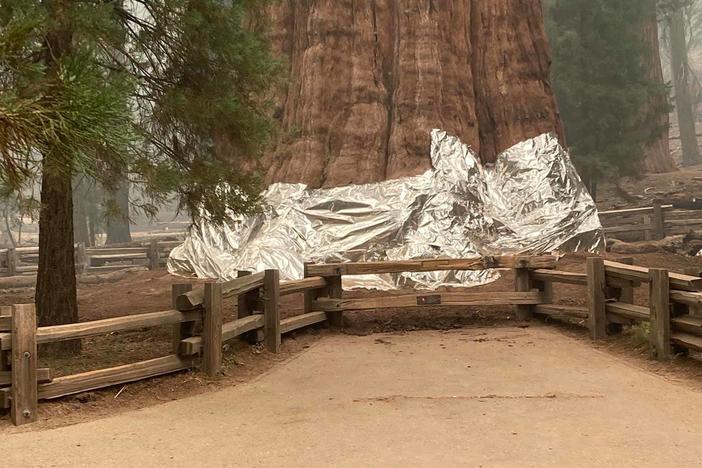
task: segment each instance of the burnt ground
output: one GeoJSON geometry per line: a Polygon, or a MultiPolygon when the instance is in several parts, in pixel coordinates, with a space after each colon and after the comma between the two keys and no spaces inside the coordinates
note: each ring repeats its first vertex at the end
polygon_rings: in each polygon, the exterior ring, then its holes
{"type": "MultiPolygon", "coordinates": [[[[211,380],[198,373],[185,372],[41,403],[38,427],[62,426],[160,403],[247,382],[302,351],[322,337],[332,334],[365,335],[376,333],[403,333],[416,330],[443,330],[514,326],[511,308],[506,307],[432,308],[394,309],[352,312],[346,313],[344,330],[338,331],[320,327],[286,335],[281,354],[273,355],[261,348],[236,340],[229,341],[225,354],[222,378],[211,380]]],[[[170,284],[184,281],[162,271],[132,272],[117,282],[92,285],[81,285],[78,290],[81,321],[158,311],[170,308],[170,284]]],[[[153,358],[171,353],[171,328],[165,327],[112,334],[83,340],[83,352],[79,358],[55,359],[40,355],[40,366],[51,366],[54,377],[153,358]]],[[[633,359],[636,365],[685,378],[689,375],[702,376],[702,366],[694,359],[678,359],[674,366],[662,366],[648,360],[646,344],[642,330],[634,329],[597,346],[633,359]]],[[[702,259],[662,252],[630,255],[638,265],[668,268],[672,271],[682,271],[684,267],[702,266],[702,259]]],[[[554,290],[556,302],[575,305],[584,304],[583,286],[559,285],[554,290]]],[[[0,294],[0,305],[33,302],[33,289],[10,291],[0,294]]],[[[571,254],[561,259],[558,269],[570,271],[584,271],[585,255],[571,254]]],[[[513,289],[512,276],[508,272],[499,280],[477,289],[486,291],[504,291],[513,289]]],[[[290,296],[283,301],[282,317],[301,313],[301,297],[290,296]]],[[[574,324],[554,324],[564,333],[587,342],[585,329],[574,324]]],[[[646,287],[635,290],[637,303],[645,304],[647,299],[646,287]]],[[[236,307],[231,301],[225,301],[225,313],[231,318],[236,307]]],[[[0,418],[0,429],[9,427],[8,417],[0,418]]],[[[617,259],[621,255],[609,254],[608,258],[617,259]]],[[[361,293],[349,292],[351,296],[361,293]]]]}

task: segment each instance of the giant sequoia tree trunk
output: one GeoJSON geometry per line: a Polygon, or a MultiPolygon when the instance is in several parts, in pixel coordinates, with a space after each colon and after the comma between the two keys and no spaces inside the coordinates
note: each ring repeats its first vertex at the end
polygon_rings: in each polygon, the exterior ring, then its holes
{"type": "MultiPolygon", "coordinates": [[[[677,169],[671,155],[669,141],[669,112],[660,110],[666,109],[668,105],[665,95],[661,94],[650,100],[648,108],[642,111],[659,115],[660,126],[665,129],[646,150],[643,162],[643,171],[654,173],[660,173],[673,171],[677,169]]],[[[649,20],[644,23],[642,35],[646,46],[646,54],[643,58],[644,66],[648,73],[648,79],[664,87],[664,81],[660,52],[658,25],[655,1],[648,1],[647,6],[650,10],[649,20]]]]}
{"type": "Polygon", "coordinates": [[[279,2],[273,11],[273,43],[290,65],[290,80],[278,112],[284,132],[268,164],[268,181],[304,182],[312,186],[330,186],[377,181],[420,173],[430,167],[429,132],[437,127],[456,135],[477,150],[484,162],[492,162],[501,151],[522,140],[548,131],[564,137],[549,79],[550,55],[544,29],[540,0],[448,0],[444,1],[410,0],[368,0],[364,1],[314,0],[304,2],[290,0],[279,2]]]}

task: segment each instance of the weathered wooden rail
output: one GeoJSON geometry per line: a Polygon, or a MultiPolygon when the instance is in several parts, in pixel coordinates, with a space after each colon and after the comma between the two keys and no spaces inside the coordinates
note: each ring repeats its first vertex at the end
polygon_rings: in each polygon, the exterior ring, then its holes
{"type": "Polygon", "coordinates": [[[640,208],[605,211],[600,211],[599,216],[606,235],[615,238],[629,241],[650,240],[657,240],[674,235],[685,234],[691,231],[702,230],[702,210],[676,208],[672,205],[663,205],[658,202],[654,202],[653,206],[640,208]]]}
{"type": "Polygon", "coordinates": [[[177,284],[172,286],[172,308],[164,311],[71,324],[37,328],[33,304],[0,308],[0,408],[9,409],[15,425],[35,421],[39,401],[199,367],[212,378],[221,370],[223,343],[237,338],[264,343],[270,352],[279,353],[283,333],[325,322],[333,326],[342,326],[344,312],[368,309],[446,306],[513,306],[518,319],[527,320],[534,316],[576,319],[587,325],[594,340],[621,331],[622,326],[649,321],[652,354],[661,361],[682,350],[702,350],[702,320],[695,311],[702,308],[702,279],[698,275],[673,273],[660,269],[650,269],[621,262],[606,261],[599,257],[588,258],[583,273],[556,270],[557,258],[549,256],[515,256],[472,259],[439,259],[361,263],[306,264],[304,279],[280,282],[278,270],[247,274],[226,283],[206,283],[194,289],[192,284],[177,284]],[[52,379],[50,369],[37,369],[37,345],[159,326],[173,326],[173,354],[149,360],[52,379]],[[431,291],[348,298],[342,297],[342,276],[351,275],[446,270],[481,270],[487,268],[514,270],[514,290],[500,292],[475,290],[442,292],[431,291]],[[554,303],[554,282],[583,286],[587,306],[574,306],[554,303]],[[304,300],[302,314],[281,319],[280,297],[300,293],[304,300]],[[649,287],[649,305],[634,305],[634,287],[649,287]],[[236,311],[224,314],[225,297],[236,297],[236,311]]]}
{"type": "Polygon", "coordinates": [[[197,290],[192,290],[192,284],[177,284],[172,287],[172,309],[161,311],[72,324],[43,327],[37,327],[34,305],[18,305],[11,307],[0,307],[0,409],[10,409],[12,421],[17,425],[35,421],[38,400],[51,399],[198,367],[210,376],[215,377],[222,366],[222,347],[224,342],[253,333],[250,340],[263,341],[272,352],[279,352],[282,334],[326,321],[328,315],[323,311],[314,311],[309,308],[310,302],[306,301],[305,312],[297,316],[281,319],[279,305],[281,296],[299,293],[304,294],[327,286],[323,278],[307,278],[297,281],[279,282],[277,269],[246,276],[225,283],[207,283],[197,290]],[[53,378],[49,369],[37,369],[36,358],[38,345],[160,326],[173,326],[173,353],[159,358],[71,375],[53,378]],[[224,322],[223,298],[236,295],[238,305],[234,320],[224,322]],[[199,335],[194,334],[199,325],[202,329],[199,335]]]}
{"type": "MultiPolygon", "coordinates": [[[[164,266],[171,250],[183,242],[179,240],[173,241],[164,241],[154,240],[145,245],[122,247],[95,247],[87,248],[81,243],[75,245],[75,260],[77,273],[97,273],[114,271],[135,266],[146,266],[150,269],[156,269],[164,266]]],[[[19,248],[0,249],[0,276],[35,275],[38,268],[38,247],[17,247],[19,248]]]]}
{"type": "Polygon", "coordinates": [[[536,270],[530,273],[530,283],[548,297],[553,292],[553,283],[584,285],[587,302],[585,307],[544,304],[535,306],[532,311],[536,315],[549,316],[568,319],[572,318],[581,319],[588,326],[592,339],[601,339],[608,335],[620,332],[622,326],[643,322],[650,322],[650,342],[652,356],[660,360],[667,360],[675,353],[702,349],[702,280],[697,269],[687,274],[674,273],[664,269],[642,267],[622,262],[608,261],[598,257],[587,258],[586,273],[561,272],[553,270],[536,270]],[[649,298],[647,307],[634,304],[634,288],[648,286],[649,298]]]}

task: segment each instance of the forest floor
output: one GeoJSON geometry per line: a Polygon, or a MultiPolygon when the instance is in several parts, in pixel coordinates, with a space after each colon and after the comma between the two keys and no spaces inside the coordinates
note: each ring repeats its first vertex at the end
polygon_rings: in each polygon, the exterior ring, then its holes
{"type": "Polygon", "coordinates": [[[597,196],[599,210],[623,209],[650,206],[655,199],[661,199],[665,200],[678,199],[702,198],[702,164],[681,169],[675,172],[659,174],[644,174],[640,176],[623,178],[617,183],[606,183],[599,186],[597,196]]]}

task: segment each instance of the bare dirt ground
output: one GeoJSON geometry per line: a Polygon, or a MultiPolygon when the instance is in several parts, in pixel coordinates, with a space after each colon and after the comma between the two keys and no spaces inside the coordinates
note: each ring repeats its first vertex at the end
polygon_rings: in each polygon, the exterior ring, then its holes
{"type": "Polygon", "coordinates": [[[690,381],[666,378],[641,369],[635,360],[611,355],[554,328],[536,325],[524,329],[513,326],[405,333],[399,332],[364,336],[332,335],[317,341],[305,351],[247,383],[216,392],[55,430],[4,433],[0,445],[6,466],[510,466],[697,466],[702,458],[700,418],[702,411],[702,394],[690,381]]]}

